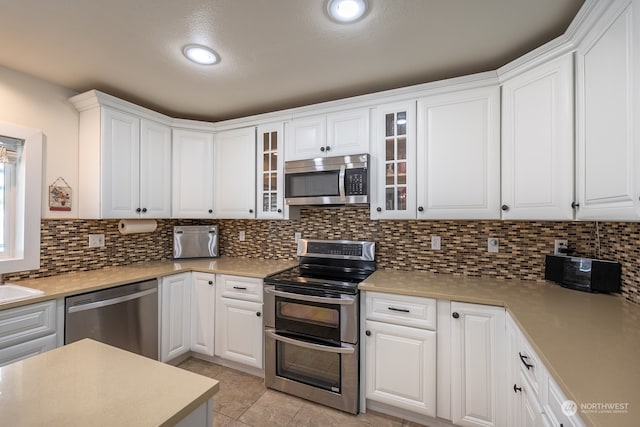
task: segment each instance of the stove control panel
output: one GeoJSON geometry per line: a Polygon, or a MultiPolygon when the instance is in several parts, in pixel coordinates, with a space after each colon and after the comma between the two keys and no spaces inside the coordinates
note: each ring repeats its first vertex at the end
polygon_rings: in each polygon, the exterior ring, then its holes
{"type": "Polygon", "coordinates": [[[307,256],[323,258],[354,259],[369,261],[374,261],[375,242],[357,241],[331,240],[318,240],[300,239],[298,245],[298,256],[307,256]]]}

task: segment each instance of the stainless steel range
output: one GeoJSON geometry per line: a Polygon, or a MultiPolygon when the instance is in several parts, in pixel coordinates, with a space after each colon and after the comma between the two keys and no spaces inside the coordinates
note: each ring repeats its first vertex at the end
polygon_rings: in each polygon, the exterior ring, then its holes
{"type": "Polygon", "coordinates": [[[355,414],[359,411],[359,293],[356,286],[375,270],[375,242],[332,240],[310,240],[300,239],[298,246],[299,266],[268,277],[264,280],[265,340],[265,382],[267,387],[278,390],[355,414]]]}

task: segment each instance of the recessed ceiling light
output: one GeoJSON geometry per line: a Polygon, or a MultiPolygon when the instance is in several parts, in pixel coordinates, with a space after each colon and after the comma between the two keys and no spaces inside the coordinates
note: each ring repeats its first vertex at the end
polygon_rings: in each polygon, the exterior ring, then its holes
{"type": "Polygon", "coordinates": [[[211,65],[217,63],[220,59],[218,55],[211,49],[205,46],[193,44],[189,44],[183,48],[183,54],[190,60],[198,64],[203,65],[211,65]]]}
{"type": "Polygon", "coordinates": [[[330,17],[337,22],[342,23],[347,23],[354,22],[363,17],[367,9],[367,0],[329,0],[327,6],[327,10],[330,17]]]}

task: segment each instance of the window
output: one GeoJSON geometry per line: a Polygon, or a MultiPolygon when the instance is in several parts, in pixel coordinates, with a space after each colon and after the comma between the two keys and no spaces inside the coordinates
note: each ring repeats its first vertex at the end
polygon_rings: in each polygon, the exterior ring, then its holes
{"type": "Polygon", "coordinates": [[[40,131],[8,124],[0,123],[0,274],[40,268],[40,230],[42,187],[42,148],[43,136],[40,131]]]}

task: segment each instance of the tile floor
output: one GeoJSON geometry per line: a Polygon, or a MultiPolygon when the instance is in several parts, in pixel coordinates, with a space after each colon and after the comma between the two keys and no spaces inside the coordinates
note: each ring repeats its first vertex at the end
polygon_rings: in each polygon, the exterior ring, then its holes
{"type": "Polygon", "coordinates": [[[220,389],[214,396],[214,426],[219,427],[261,427],[265,426],[326,427],[330,426],[351,427],[367,426],[398,427],[404,426],[423,427],[418,424],[382,414],[370,412],[355,416],[279,392],[265,388],[263,379],[252,375],[197,359],[191,358],[182,363],[178,367],[203,375],[217,379],[220,383],[220,389]]]}

